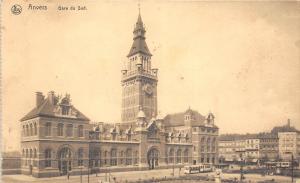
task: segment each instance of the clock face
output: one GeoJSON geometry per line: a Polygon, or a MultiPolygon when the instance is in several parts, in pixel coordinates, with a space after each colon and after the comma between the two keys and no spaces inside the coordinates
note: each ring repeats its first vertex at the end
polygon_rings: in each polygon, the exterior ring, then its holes
{"type": "Polygon", "coordinates": [[[151,95],[153,92],[153,88],[150,84],[146,84],[144,87],[144,91],[149,95],[151,95]]]}

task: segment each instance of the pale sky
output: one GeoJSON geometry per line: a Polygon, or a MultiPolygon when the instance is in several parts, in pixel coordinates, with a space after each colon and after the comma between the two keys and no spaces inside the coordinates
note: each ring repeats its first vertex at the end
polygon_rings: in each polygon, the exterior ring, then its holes
{"type": "MultiPolygon", "coordinates": [[[[272,130],[273,126],[285,124],[289,117],[293,125],[300,130],[300,3],[292,2],[217,2],[145,1],[141,0],[141,15],[147,29],[146,38],[147,44],[153,55],[152,59],[153,67],[159,68],[158,95],[158,110],[165,114],[185,111],[189,106],[204,115],[211,111],[216,115],[216,124],[220,129],[220,133],[252,133],[272,130]]],[[[137,1],[52,1],[29,1],[5,1],[2,8],[2,99],[2,129],[5,148],[11,150],[18,149],[20,144],[20,135],[19,120],[35,106],[35,92],[40,91],[45,94],[52,89],[59,94],[71,93],[73,105],[93,121],[119,122],[121,114],[121,69],[132,43],[132,31],[138,15],[137,1]],[[85,5],[88,10],[58,12],[58,4],[66,6],[85,5]],[[27,9],[29,3],[48,6],[47,11],[31,11],[27,9]],[[23,8],[21,15],[12,15],[11,6],[16,3],[20,4],[23,8]]]]}

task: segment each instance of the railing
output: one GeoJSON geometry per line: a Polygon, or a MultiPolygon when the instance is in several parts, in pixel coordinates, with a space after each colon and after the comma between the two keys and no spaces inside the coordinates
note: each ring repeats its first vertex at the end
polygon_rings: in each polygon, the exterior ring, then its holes
{"type": "Polygon", "coordinates": [[[139,75],[152,78],[153,79],[157,79],[157,73],[155,71],[139,70],[141,71],[137,70],[133,70],[135,71],[124,72],[122,78],[125,79],[129,78],[135,75],[139,75]]]}

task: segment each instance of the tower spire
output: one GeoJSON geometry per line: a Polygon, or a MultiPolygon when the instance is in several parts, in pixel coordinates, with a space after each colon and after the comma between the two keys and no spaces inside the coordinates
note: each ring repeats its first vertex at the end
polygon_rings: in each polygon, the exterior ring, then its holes
{"type": "Polygon", "coordinates": [[[140,1],[138,1],[138,18],[133,31],[133,39],[134,41],[129,53],[127,56],[128,57],[129,57],[137,53],[142,53],[148,56],[152,56],[145,41],[145,35],[146,31],[141,17],[140,6],[140,1]]]}
{"type": "Polygon", "coordinates": [[[139,16],[140,14],[140,0],[138,2],[138,6],[139,16]]]}

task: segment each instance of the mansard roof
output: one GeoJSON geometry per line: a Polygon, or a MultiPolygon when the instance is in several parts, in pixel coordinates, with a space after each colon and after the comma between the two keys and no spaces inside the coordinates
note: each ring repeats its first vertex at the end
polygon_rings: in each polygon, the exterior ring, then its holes
{"type": "Polygon", "coordinates": [[[254,139],[258,139],[259,137],[259,135],[257,134],[223,134],[219,136],[219,140],[222,141],[232,141],[239,140],[254,139]]]}
{"type": "Polygon", "coordinates": [[[172,114],[168,114],[168,115],[164,117],[163,122],[166,127],[180,126],[184,126],[184,117],[186,113],[192,114],[194,120],[192,122],[193,127],[195,125],[199,126],[204,125],[205,120],[206,120],[205,116],[202,115],[198,112],[194,110],[190,109],[188,111],[179,113],[172,114]]]}
{"type": "MultiPolygon", "coordinates": [[[[59,104],[56,102],[51,102],[50,98],[49,97],[45,99],[43,99],[43,100],[40,105],[39,105],[34,108],[22,118],[21,119],[20,121],[23,121],[31,119],[37,117],[53,117],[66,118],[70,118],[67,116],[63,116],[59,115],[58,117],[55,112],[59,104]]],[[[81,120],[85,121],[89,121],[91,120],[87,117],[73,106],[74,105],[70,105],[71,112],[72,111],[76,113],[77,114],[73,116],[69,119],[81,120]]]]}
{"type": "Polygon", "coordinates": [[[295,128],[296,127],[291,126],[288,124],[289,125],[278,126],[274,127],[271,131],[272,132],[270,133],[277,134],[280,132],[295,132],[300,133],[300,131],[295,128]]]}

